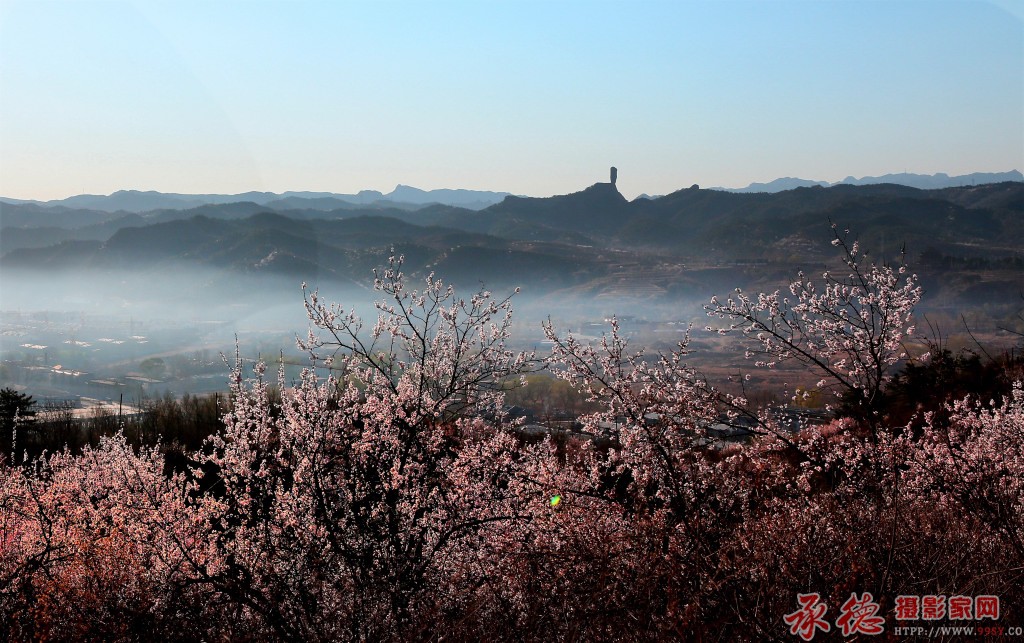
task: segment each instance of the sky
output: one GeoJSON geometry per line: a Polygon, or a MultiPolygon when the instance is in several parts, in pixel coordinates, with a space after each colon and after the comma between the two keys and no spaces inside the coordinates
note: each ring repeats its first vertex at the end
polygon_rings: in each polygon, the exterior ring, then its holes
{"type": "Polygon", "coordinates": [[[736,187],[786,176],[829,181],[899,172],[964,174],[1024,169],[1024,9],[1013,1],[788,1],[731,2],[526,0],[331,2],[278,1],[190,2],[0,0],[0,196],[43,200],[132,189],[187,193],[306,190],[346,193],[404,185],[503,191],[538,197],[573,192],[608,178],[608,166],[618,166],[618,187],[625,196],[668,193],[691,185],[736,187]]]}

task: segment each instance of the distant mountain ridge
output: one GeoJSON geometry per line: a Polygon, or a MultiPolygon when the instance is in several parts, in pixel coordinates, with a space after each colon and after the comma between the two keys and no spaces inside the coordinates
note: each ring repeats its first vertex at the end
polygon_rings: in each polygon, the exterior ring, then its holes
{"type": "Polygon", "coordinates": [[[755,182],[743,188],[733,188],[715,187],[710,189],[714,190],[739,193],[773,193],[797,188],[818,186],[829,187],[840,185],[872,185],[889,183],[922,189],[937,189],[1013,181],[1024,181],[1024,174],[1017,170],[994,173],[973,173],[964,175],[950,176],[944,173],[938,173],[930,175],[907,173],[888,174],[880,176],[867,176],[860,178],[849,176],[840,181],[835,182],[819,181],[790,177],[779,178],[766,183],[755,182]]]}
{"type": "Polygon", "coordinates": [[[386,194],[373,190],[363,190],[356,194],[290,191],[279,194],[271,192],[248,192],[234,195],[165,193],[154,191],[121,190],[108,195],[78,195],[59,200],[43,201],[17,199],[0,197],[0,202],[18,205],[37,205],[43,207],[60,207],[95,210],[105,212],[132,212],[137,213],[161,209],[185,210],[204,205],[249,202],[261,205],[284,201],[296,207],[311,207],[322,210],[325,200],[337,203],[327,209],[349,206],[362,206],[378,204],[420,206],[435,203],[478,210],[500,202],[510,193],[457,189],[445,189],[425,190],[399,184],[392,192],[386,194]],[[302,204],[302,200],[320,204],[320,207],[302,204]]]}
{"type": "MultiPolygon", "coordinates": [[[[425,205],[437,204],[479,211],[500,203],[512,193],[461,189],[442,189],[424,190],[399,183],[388,195],[376,190],[363,190],[355,194],[305,191],[288,191],[281,193],[251,191],[234,195],[165,193],[154,191],[120,190],[109,195],[77,195],[63,199],[46,201],[18,199],[0,196],[0,204],[17,205],[33,205],[45,208],[66,208],[110,213],[119,212],[140,213],[158,210],[190,210],[201,206],[246,202],[269,207],[276,211],[291,210],[310,210],[329,211],[364,207],[414,209],[425,205]]],[[[776,193],[803,187],[850,185],[894,184],[921,189],[936,189],[1005,182],[1024,182],[1024,174],[1017,170],[1005,172],[980,173],[952,176],[942,173],[930,175],[906,173],[859,177],[849,176],[840,181],[832,182],[789,177],[778,178],[766,183],[754,182],[743,188],[713,187],[709,190],[737,193],[776,193]]],[[[636,199],[649,200],[660,198],[641,193],[636,199]]]]}

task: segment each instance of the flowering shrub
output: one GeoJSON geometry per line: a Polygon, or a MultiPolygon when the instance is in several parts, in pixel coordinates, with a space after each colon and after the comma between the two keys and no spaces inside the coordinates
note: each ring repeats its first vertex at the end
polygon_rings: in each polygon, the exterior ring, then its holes
{"type": "Polygon", "coordinates": [[[29,468],[2,467],[0,490],[0,629],[16,639],[127,639],[141,632],[189,637],[204,635],[194,618],[206,610],[187,581],[187,569],[203,564],[212,553],[201,525],[205,499],[189,499],[193,487],[180,476],[165,477],[162,458],[154,449],[136,453],[119,437],[103,439],[97,448],[88,448],[78,456],[63,452],[35,461],[29,468]]]}

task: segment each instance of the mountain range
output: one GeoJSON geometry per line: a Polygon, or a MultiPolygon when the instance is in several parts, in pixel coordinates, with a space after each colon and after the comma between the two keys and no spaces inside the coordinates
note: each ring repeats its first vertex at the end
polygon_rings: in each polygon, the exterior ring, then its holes
{"type": "Polygon", "coordinates": [[[410,273],[434,272],[460,284],[523,285],[538,293],[567,291],[590,297],[621,296],[655,298],[701,296],[710,288],[776,280],[798,268],[818,268],[834,258],[832,224],[849,229],[874,256],[896,261],[905,249],[909,263],[939,271],[968,266],[977,272],[935,282],[934,290],[955,297],[1016,297],[1024,284],[1024,181],[1005,182],[927,190],[890,183],[800,187],[784,191],[739,193],[691,187],[663,196],[626,200],[612,183],[597,183],[575,193],[546,198],[506,196],[481,210],[434,202],[415,207],[411,200],[478,198],[480,193],[453,191],[437,194],[400,188],[393,192],[402,202],[365,197],[366,203],[339,202],[338,196],[295,192],[228,203],[229,196],[192,207],[164,207],[138,212],[90,207],[0,202],[0,268],[4,271],[66,272],[99,271],[171,274],[180,266],[205,267],[236,274],[284,276],[291,280],[365,282],[394,248],[405,255],[410,273]]]}
{"type": "Polygon", "coordinates": [[[909,173],[898,173],[879,176],[867,176],[860,178],[849,176],[840,181],[834,182],[811,180],[789,177],[779,178],[767,183],[752,183],[744,188],[725,188],[717,187],[711,189],[744,193],[755,192],[778,192],[802,187],[848,185],[869,185],[886,183],[926,189],[936,189],[1012,181],[1024,181],[1024,174],[1016,170],[1007,172],[995,173],[976,173],[954,176],[941,173],[929,175],[909,173]]]}
{"type": "MultiPolygon", "coordinates": [[[[246,202],[268,206],[274,210],[291,209],[313,209],[325,211],[348,208],[364,207],[414,209],[431,204],[447,205],[479,211],[500,202],[511,193],[460,189],[443,189],[425,190],[400,184],[388,194],[373,190],[363,190],[355,194],[344,194],[327,192],[291,191],[280,193],[254,191],[232,195],[163,193],[155,191],[121,190],[108,195],[78,195],[62,199],[46,201],[17,199],[0,196],[0,204],[19,205],[32,204],[50,208],[60,207],[108,212],[144,212],[161,209],[186,210],[204,205],[246,202]]],[[[975,173],[951,177],[943,172],[931,175],[904,173],[856,178],[850,175],[841,181],[832,182],[786,177],[763,183],[753,183],[743,188],[714,187],[709,189],[740,193],[779,192],[802,187],[848,185],[871,185],[885,183],[925,189],[936,189],[1012,181],[1024,181],[1024,174],[1016,170],[998,173],[975,173]]],[[[659,198],[641,194],[638,199],[659,198]]]]}
{"type": "Polygon", "coordinates": [[[325,210],[361,206],[413,208],[433,203],[439,203],[478,210],[501,201],[509,193],[456,189],[437,189],[427,191],[401,184],[388,194],[373,190],[363,190],[356,194],[342,194],[326,192],[285,192],[280,194],[269,192],[249,192],[233,195],[164,193],[153,191],[123,190],[107,195],[79,195],[57,200],[43,201],[15,199],[0,196],[0,203],[95,210],[105,212],[143,212],[161,209],[185,210],[204,205],[248,202],[275,208],[294,206],[325,210]]]}

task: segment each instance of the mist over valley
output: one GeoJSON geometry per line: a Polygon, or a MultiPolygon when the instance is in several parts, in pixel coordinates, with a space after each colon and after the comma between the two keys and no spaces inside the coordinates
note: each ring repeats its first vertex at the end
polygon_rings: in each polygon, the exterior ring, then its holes
{"type": "Polygon", "coordinates": [[[668,350],[692,324],[694,362],[723,375],[743,367],[705,332],[704,306],[714,294],[779,288],[800,269],[812,273],[835,267],[831,223],[850,229],[874,260],[905,262],[920,275],[927,294],[919,309],[945,334],[962,334],[964,321],[992,342],[1012,342],[1024,281],[1024,181],[1012,181],[926,190],[892,183],[801,187],[784,191],[735,193],[689,187],[661,197],[626,200],[609,181],[563,196],[532,198],[464,190],[422,191],[401,186],[388,196],[364,191],[359,196],[324,193],[254,193],[232,196],[123,192],[43,203],[0,199],[0,251],[2,327],[0,385],[27,386],[52,398],[135,396],[223,389],[228,370],[220,356],[239,348],[248,359],[286,357],[296,368],[305,361],[294,340],[307,331],[301,284],[373,321],[373,273],[393,255],[404,256],[403,270],[417,283],[432,273],[466,296],[482,286],[500,296],[516,288],[514,340],[523,347],[542,347],[541,321],[548,319],[590,337],[602,334],[606,319],[616,315],[637,343],[668,350]],[[164,366],[144,376],[140,365],[156,360],[164,366]],[[463,206],[491,202],[478,210],[463,206]]]}

